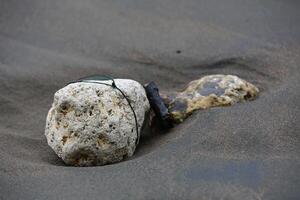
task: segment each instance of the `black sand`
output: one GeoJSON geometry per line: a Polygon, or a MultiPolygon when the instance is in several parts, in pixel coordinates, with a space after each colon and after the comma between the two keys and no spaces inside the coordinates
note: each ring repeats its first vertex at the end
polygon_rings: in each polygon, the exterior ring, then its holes
{"type": "Polygon", "coordinates": [[[300,199],[300,125],[299,120],[300,80],[300,46],[300,2],[295,0],[215,1],[192,0],[188,1],[170,0],[162,1],[120,0],[116,1],[76,0],[63,1],[53,0],[0,0],[0,199],[270,199],[300,199]],[[101,167],[79,168],[65,166],[47,145],[44,135],[45,119],[55,91],[73,79],[92,74],[109,74],[117,77],[132,78],[144,83],[154,81],[164,90],[173,90],[181,88],[191,80],[212,73],[235,74],[257,85],[261,91],[259,98],[254,101],[225,108],[216,108],[197,112],[182,124],[164,134],[145,135],[134,157],[124,162],[101,167]]]}

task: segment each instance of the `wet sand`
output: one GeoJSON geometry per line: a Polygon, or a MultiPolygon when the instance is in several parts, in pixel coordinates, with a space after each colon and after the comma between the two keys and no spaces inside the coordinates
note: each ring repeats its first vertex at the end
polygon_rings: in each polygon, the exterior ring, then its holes
{"type": "Polygon", "coordinates": [[[299,134],[300,70],[300,35],[299,16],[300,3],[296,1],[244,1],[230,0],[222,4],[218,1],[170,1],[108,1],[78,0],[68,1],[0,0],[0,112],[0,199],[271,199],[298,199],[300,195],[300,138],[299,134]],[[224,108],[214,108],[196,112],[181,124],[166,132],[144,133],[135,155],[127,161],[100,167],[79,168],[65,166],[47,144],[44,134],[46,116],[52,102],[54,92],[72,80],[92,74],[107,74],[116,77],[131,78],[144,83],[155,81],[162,91],[180,90],[190,81],[204,75],[217,74],[234,74],[258,86],[261,92],[256,100],[224,108]]]}

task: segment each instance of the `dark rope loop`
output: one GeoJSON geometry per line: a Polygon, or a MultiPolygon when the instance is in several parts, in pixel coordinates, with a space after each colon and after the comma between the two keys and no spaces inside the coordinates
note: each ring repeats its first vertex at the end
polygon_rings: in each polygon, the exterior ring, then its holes
{"type": "Polygon", "coordinates": [[[68,84],[76,83],[77,82],[94,83],[106,85],[118,90],[126,100],[133,113],[135,121],[136,127],[137,138],[135,144],[136,142],[136,146],[139,142],[140,136],[139,130],[138,132],[138,123],[136,114],[133,107],[130,102],[130,101],[123,91],[118,87],[117,86],[115,82],[114,78],[110,77],[111,76],[101,75],[95,75],[91,76],[83,77],[75,81],[69,82],[68,84]],[[98,82],[96,81],[107,81],[110,80],[112,81],[112,83],[111,85],[106,83],[98,82]]]}

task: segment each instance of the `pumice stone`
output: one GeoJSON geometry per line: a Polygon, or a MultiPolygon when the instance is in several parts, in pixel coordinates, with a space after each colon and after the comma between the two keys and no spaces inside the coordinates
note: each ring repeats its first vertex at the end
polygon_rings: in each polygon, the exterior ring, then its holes
{"type": "Polygon", "coordinates": [[[232,105],[236,103],[248,100],[252,100],[258,95],[259,89],[252,84],[236,76],[232,75],[224,75],[218,74],[216,75],[211,75],[205,76],[200,79],[196,80],[190,82],[184,90],[180,92],[166,93],[161,94],[163,100],[168,109],[171,118],[173,122],[179,123],[183,121],[196,110],[219,106],[227,106],[232,105]]]}
{"type": "Polygon", "coordinates": [[[103,165],[118,162],[133,155],[137,145],[141,129],[150,107],[145,91],[142,85],[134,80],[124,79],[114,79],[114,83],[117,88],[112,86],[113,80],[88,81],[72,83],[57,91],[54,96],[54,101],[51,108],[48,113],[47,118],[45,132],[48,144],[55,152],[67,165],[78,166],[84,166],[103,165]]]}

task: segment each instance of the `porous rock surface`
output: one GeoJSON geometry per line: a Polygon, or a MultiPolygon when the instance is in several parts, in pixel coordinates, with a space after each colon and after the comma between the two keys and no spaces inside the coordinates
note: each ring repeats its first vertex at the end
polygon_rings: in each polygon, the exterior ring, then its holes
{"type": "Polygon", "coordinates": [[[224,75],[219,74],[215,75],[209,75],[197,80],[191,81],[184,90],[180,92],[170,93],[162,93],[161,95],[163,99],[169,110],[170,115],[172,120],[177,123],[181,122],[195,111],[195,110],[218,106],[229,106],[242,101],[255,99],[254,98],[258,95],[259,89],[252,84],[236,76],[232,75],[224,75]]]}
{"type": "MultiPolygon", "coordinates": [[[[127,157],[132,156],[135,150],[137,137],[136,126],[134,115],[126,100],[118,90],[109,86],[97,83],[85,82],[78,82],[70,84],[56,92],[54,96],[54,101],[47,117],[45,133],[48,143],[59,157],[68,165],[80,166],[103,165],[120,161],[127,157]]],[[[139,132],[140,132],[145,118],[145,114],[149,111],[150,107],[145,91],[142,85],[135,81],[127,79],[115,79],[116,84],[125,94],[128,98],[136,114],[139,132]]],[[[110,85],[112,81],[99,81],[110,85]]]]}

